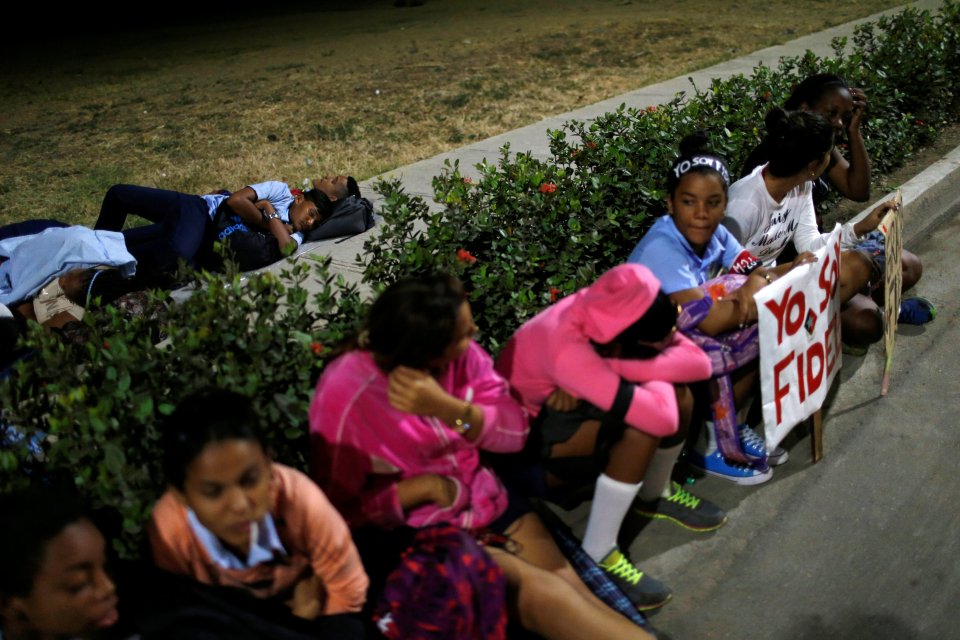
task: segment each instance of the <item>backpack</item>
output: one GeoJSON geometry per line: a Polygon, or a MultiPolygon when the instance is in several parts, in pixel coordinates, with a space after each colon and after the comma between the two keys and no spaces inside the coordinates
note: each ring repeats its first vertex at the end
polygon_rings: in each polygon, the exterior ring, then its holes
{"type": "Polygon", "coordinates": [[[304,243],[330,238],[355,235],[366,231],[374,226],[373,205],[368,199],[357,196],[349,196],[336,202],[332,214],[315,228],[304,235],[304,243]]]}
{"type": "Polygon", "coordinates": [[[410,546],[402,555],[401,562],[388,577],[373,618],[386,638],[410,640],[503,640],[506,636],[507,614],[505,601],[506,580],[502,571],[470,533],[451,525],[436,525],[417,531],[410,546]]]}

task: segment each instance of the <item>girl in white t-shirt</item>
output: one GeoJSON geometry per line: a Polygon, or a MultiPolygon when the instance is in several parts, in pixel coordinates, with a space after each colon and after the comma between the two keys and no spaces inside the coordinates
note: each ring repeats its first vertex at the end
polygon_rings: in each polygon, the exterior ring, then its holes
{"type": "MultiPolygon", "coordinates": [[[[829,235],[820,233],[816,224],[812,194],[813,183],[829,167],[834,144],[834,128],[825,117],[816,113],[775,108],[767,114],[766,121],[769,162],[754,169],[750,174],[730,186],[726,218],[723,223],[745,248],[766,264],[773,264],[791,240],[798,252],[815,251],[824,246],[829,235]]],[[[878,341],[883,335],[882,317],[876,303],[867,296],[858,294],[867,287],[875,271],[870,257],[859,250],[842,251],[840,264],[839,295],[842,304],[841,323],[844,342],[860,346],[878,341]]],[[[842,225],[841,244],[854,246],[863,235],[876,229],[884,215],[897,205],[892,200],[881,204],[860,221],[842,225]]]]}

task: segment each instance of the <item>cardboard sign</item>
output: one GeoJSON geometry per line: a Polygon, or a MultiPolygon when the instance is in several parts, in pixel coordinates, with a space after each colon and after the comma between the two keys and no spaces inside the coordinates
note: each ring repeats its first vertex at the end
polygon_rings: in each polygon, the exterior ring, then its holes
{"type": "Polygon", "coordinates": [[[894,199],[897,207],[888,211],[878,228],[885,236],[885,250],[886,260],[884,288],[884,330],[885,364],[881,387],[881,396],[887,395],[892,368],[895,339],[902,293],[902,251],[903,241],[902,237],[903,219],[901,210],[902,202],[902,193],[898,190],[894,199]]]}
{"type": "Polygon", "coordinates": [[[756,296],[760,342],[760,367],[764,422],[767,444],[771,449],[778,445],[791,429],[819,409],[841,365],[841,346],[838,289],[840,269],[840,226],[836,225],[826,246],[815,253],[817,261],[796,268],[764,288],[756,296]]]}

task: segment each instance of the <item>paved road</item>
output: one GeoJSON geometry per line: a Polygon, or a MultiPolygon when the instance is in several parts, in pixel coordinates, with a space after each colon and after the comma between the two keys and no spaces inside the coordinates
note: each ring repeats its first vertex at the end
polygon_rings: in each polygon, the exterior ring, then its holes
{"type": "Polygon", "coordinates": [[[717,533],[698,536],[662,522],[651,523],[634,542],[631,549],[643,568],[670,584],[676,593],[673,601],[652,622],[675,640],[737,638],[781,639],[960,638],[960,351],[960,267],[956,260],[956,238],[960,236],[960,216],[953,215],[911,248],[924,259],[925,274],[918,291],[936,302],[940,314],[935,322],[922,328],[905,326],[899,335],[891,394],[879,398],[882,349],[874,349],[864,358],[845,357],[842,390],[835,394],[825,426],[825,460],[814,466],[809,462],[809,438],[792,440],[792,460],[766,485],[749,489],[710,478],[696,483],[695,490],[729,508],[731,522],[717,533]]]}

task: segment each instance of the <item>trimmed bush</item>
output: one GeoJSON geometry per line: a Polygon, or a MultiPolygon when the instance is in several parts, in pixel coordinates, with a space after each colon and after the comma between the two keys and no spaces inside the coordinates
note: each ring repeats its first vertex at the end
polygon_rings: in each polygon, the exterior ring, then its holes
{"type": "Polygon", "coordinates": [[[936,15],[911,9],[856,28],[849,54],[845,38],[834,41],[835,56],[822,59],[812,54],[782,60],[776,68],[759,66],[749,75],[714,81],[705,91],[696,87],[667,104],[645,109],[620,108],[588,122],[570,121],[550,133],[550,157],[541,159],[503,147],[498,162],[477,164],[481,176],[475,183],[463,177],[458,164],[448,164],[434,182],[436,212],[421,198],[404,193],[398,182],[382,182],[376,187],[385,197],[381,233],[364,244],[365,281],[381,286],[404,276],[434,270],[453,270],[467,281],[484,345],[495,353],[521,323],[558,298],[594,281],[596,275],[623,261],[654,218],[664,212],[665,175],[676,155],[676,146],[686,134],[705,129],[714,148],[727,157],[732,174],[738,175],[748,153],[761,141],[764,114],[771,106],[783,103],[797,82],[815,72],[834,72],[868,92],[868,112],[863,128],[875,175],[891,171],[918,147],[931,141],[941,126],[957,117],[959,4],[951,1],[936,15]]]}
{"type": "Polygon", "coordinates": [[[329,275],[327,264],[321,262],[311,275],[323,284],[312,300],[302,285],[312,272],[306,264],[295,265],[282,279],[266,273],[243,280],[237,274],[227,279],[207,273],[196,275],[196,293],[181,305],[173,305],[166,293],[153,296],[160,315],[130,319],[112,306],[84,315],[85,339],[70,342],[35,325],[25,344],[35,350],[31,358],[18,364],[13,375],[0,384],[3,440],[15,433],[27,436],[10,448],[0,450],[0,486],[5,491],[39,479],[73,482],[96,507],[116,508],[122,519],[121,531],[113,532],[116,546],[126,556],[136,555],[138,542],[151,505],[164,490],[160,468],[159,423],[186,393],[214,384],[252,397],[277,460],[304,469],[308,447],[306,415],[314,384],[333,346],[341,342],[361,313],[357,293],[329,275]],[[29,450],[29,442],[38,437],[44,453],[38,457],[29,450]],[[168,337],[155,347],[160,331],[168,337]]]}

